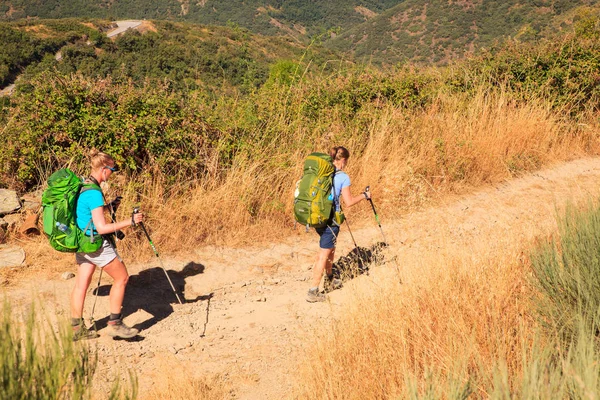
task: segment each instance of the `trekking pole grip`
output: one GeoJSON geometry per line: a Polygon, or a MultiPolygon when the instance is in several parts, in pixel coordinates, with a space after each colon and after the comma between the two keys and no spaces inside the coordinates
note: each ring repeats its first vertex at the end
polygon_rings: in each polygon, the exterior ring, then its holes
{"type": "Polygon", "coordinates": [[[134,219],[134,215],[140,212],[140,211],[139,207],[134,207],[132,213],[131,218],[132,226],[134,227],[138,224],[136,224],[134,219]]]}

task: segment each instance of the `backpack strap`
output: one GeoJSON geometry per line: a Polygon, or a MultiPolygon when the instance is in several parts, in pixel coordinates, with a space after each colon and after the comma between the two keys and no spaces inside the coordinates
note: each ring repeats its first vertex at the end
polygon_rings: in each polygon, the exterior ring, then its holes
{"type": "MultiPolygon", "coordinates": [[[[335,189],[334,180],[336,175],[339,173],[343,172],[342,170],[338,170],[336,169],[332,177],[332,186],[333,194],[335,201],[339,204],[340,210],[341,212],[342,210],[342,205],[340,199],[341,193],[340,191],[340,196],[337,195],[335,189]]],[[[334,210],[334,212],[336,211],[338,210],[334,210]]]]}
{"type": "MultiPolygon", "coordinates": [[[[104,201],[106,204],[106,200],[103,192],[102,191],[100,186],[95,178],[89,177],[88,179],[84,180],[83,184],[79,192],[79,195],[87,191],[94,190],[100,191],[104,201]],[[91,183],[87,183],[86,181],[91,181],[91,183]]],[[[94,242],[93,218],[92,217],[83,231],[84,236],[89,228],[90,231],[90,242],[94,242]]],[[[77,207],[74,208],[77,209],[77,207]]]]}

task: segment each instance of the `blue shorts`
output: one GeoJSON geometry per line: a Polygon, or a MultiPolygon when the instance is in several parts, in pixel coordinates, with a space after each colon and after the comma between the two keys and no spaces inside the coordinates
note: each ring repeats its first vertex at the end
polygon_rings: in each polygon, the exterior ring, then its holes
{"type": "Polygon", "coordinates": [[[319,244],[321,249],[332,249],[336,247],[337,237],[339,233],[340,227],[336,225],[332,226],[327,226],[323,228],[316,228],[316,232],[320,235],[320,240],[319,244]]]}

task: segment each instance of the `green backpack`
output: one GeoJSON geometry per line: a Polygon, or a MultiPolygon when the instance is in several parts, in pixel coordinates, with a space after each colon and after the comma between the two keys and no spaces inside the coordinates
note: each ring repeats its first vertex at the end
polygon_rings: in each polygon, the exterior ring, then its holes
{"type": "Polygon", "coordinates": [[[311,227],[319,228],[325,226],[329,220],[332,214],[333,198],[332,191],[333,177],[335,169],[332,160],[331,156],[321,153],[311,153],[305,160],[302,178],[297,182],[296,187],[294,205],[294,212],[296,220],[301,224],[311,227]]]}
{"type": "MultiPolygon", "coordinates": [[[[84,184],[81,178],[67,168],[56,171],[48,179],[48,186],[42,195],[43,217],[43,227],[52,247],[60,252],[80,252],[89,253],[97,251],[102,245],[102,236],[96,235],[86,236],[76,223],[76,207],[79,194],[88,190],[97,190],[101,191],[100,187],[94,184],[84,184]]],[[[93,225],[91,219],[85,231],[93,225]]]]}

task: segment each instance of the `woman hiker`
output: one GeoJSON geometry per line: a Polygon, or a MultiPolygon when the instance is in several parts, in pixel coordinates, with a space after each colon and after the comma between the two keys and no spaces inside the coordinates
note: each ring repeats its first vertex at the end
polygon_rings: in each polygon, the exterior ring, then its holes
{"type": "MultiPolygon", "coordinates": [[[[78,265],[78,269],[74,288],[71,295],[71,311],[74,340],[95,338],[99,336],[95,330],[89,330],[85,327],[82,316],[86,294],[96,267],[100,268],[115,280],[109,293],[110,312],[107,331],[109,336],[121,338],[132,338],[138,334],[138,330],[127,326],[122,321],[121,310],[126,286],[129,276],[125,266],[115,247],[113,238],[107,237],[122,229],[141,222],[143,218],[141,213],[133,214],[131,219],[111,223],[107,223],[104,214],[111,206],[113,211],[120,203],[120,198],[116,199],[108,205],[104,204],[103,194],[99,189],[83,190],[79,196],[76,209],[77,225],[87,236],[94,235],[103,235],[103,243],[99,250],[92,253],[76,252],[76,261],[78,265]]],[[[108,179],[117,169],[114,159],[107,154],[95,150],[91,151],[91,173],[85,183],[99,186],[108,179]]]]}
{"type": "MultiPolygon", "coordinates": [[[[337,238],[341,227],[331,218],[325,227],[315,229],[320,237],[320,247],[313,270],[312,287],[308,290],[307,299],[308,302],[321,302],[326,300],[325,294],[319,292],[319,286],[324,270],[331,285],[335,289],[341,288],[342,284],[341,279],[333,278],[332,268],[337,238]]],[[[342,198],[345,206],[350,207],[365,199],[370,197],[368,192],[355,196],[351,194],[350,187],[351,183],[350,178],[344,171],[350,155],[348,150],[345,147],[339,146],[331,149],[329,153],[332,159],[335,168],[332,188],[335,211],[341,212],[340,196],[342,198]]]]}

